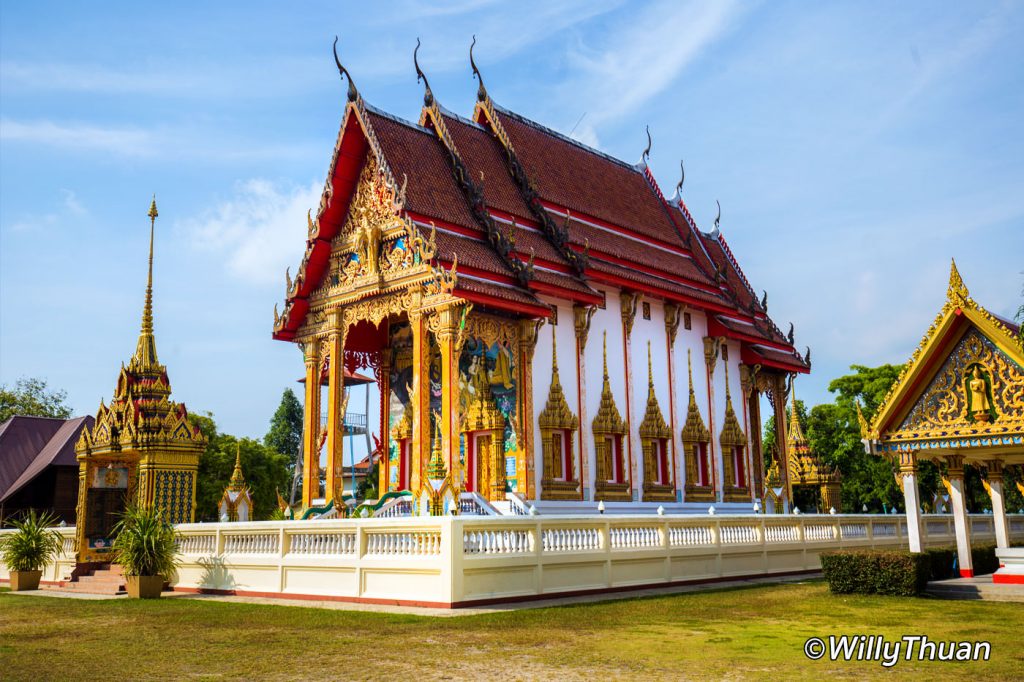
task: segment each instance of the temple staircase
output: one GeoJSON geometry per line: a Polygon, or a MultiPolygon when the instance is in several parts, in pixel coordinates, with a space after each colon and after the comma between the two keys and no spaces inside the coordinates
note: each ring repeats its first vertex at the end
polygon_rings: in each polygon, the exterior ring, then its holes
{"type": "Polygon", "coordinates": [[[115,564],[103,564],[83,575],[73,575],[59,586],[53,588],[65,591],[93,594],[116,595],[126,593],[125,581],[122,566],[115,564]]]}

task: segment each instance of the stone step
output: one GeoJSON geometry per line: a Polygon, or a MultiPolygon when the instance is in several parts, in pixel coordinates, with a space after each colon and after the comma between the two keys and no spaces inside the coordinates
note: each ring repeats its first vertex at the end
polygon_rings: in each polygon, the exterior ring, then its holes
{"type": "Polygon", "coordinates": [[[80,576],[77,582],[81,583],[94,584],[110,583],[119,584],[124,584],[124,575],[107,574],[99,575],[95,574],[93,575],[80,576]]]}
{"type": "Polygon", "coordinates": [[[121,594],[127,592],[124,585],[111,583],[105,584],[93,584],[77,582],[71,582],[59,589],[67,591],[95,594],[108,594],[112,595],[121,594]]]}

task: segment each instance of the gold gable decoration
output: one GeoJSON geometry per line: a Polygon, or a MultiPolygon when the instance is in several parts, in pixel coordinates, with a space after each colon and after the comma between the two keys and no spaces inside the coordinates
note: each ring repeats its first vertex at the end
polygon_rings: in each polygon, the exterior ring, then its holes
{"type": "Polygon", "coordinates": [[[736,453],[744,453],[747,446],[747,439],[733,407],[729,379],[729,371],[728,362],[723,362],[725,370],[726,405],[723,426],[719,439],[722,450],[723,474],[723,487],[724,499],[728,501],[737,501],[746,498],[746,491],[749,486],[749,482],[745,481],[743,486],[736,485],[736,453]]]}
{"type": "Polygon", "coordinates": [[[627,432],[626,425],[617,408],[610,386],[607,362],[607,332],[604,332],[603,339],[604,346],[603,355],[603,381],[600,404],[592,424],[595,435],[623,435],[627,432]]]}
{"type": "MultiPolygon", "coordinates": [[[[953,260],[944,304],[884,399],[867,429],[866,439],[880,446],[883,451],[896,451],[910,446],[910,442],[939,441],[966,447],[984,440],[985,445],[1000,447],[1017,442],[1024,431],[1024,388],[1013,390],[1014,385],[1019,386],[1024,364],[1024,352],[1015,334],[1003,323],[974,301],[953,260]],[[926,390],[936,390],[925,399],[919,399],[915,409],[904,415],[897,414],[906,396],[940,350],[941,342],[960,315],[975,328],[960,338],[959,345],[975,335],[986,348],[986,358],[974,357],[971,362],[979,362],[990,381],[998,419],[994,422],[968,418],[971,378],[963,372],[957,378],[955,391],[949,386],[937,388],[935,378],[926,390]],[[1012,388],[1007,395],[1000,396],[997,376],[1012,388]],[[1010,418],[997,407],[1000,401],[1009,406],[1010,418]]],[[[970,354],[979,355],[977,346],[970,354]]],[[[948,368],[938,370],[942,375],[948,368]]],[[[943,379],[940,383],[954,383],[943,379]]]]}

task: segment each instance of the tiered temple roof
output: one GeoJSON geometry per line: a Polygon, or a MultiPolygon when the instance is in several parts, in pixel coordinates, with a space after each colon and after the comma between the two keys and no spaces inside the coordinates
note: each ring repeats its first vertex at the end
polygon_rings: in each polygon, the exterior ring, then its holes
{"type": "Polygon", "coordinates": [[[624,288],[707,312],[710,334],[743,341],[744,361],[789,371],[808,371],[809,363],[771,321],[717,227],[710,234],[700,231],[679,195],[667,200],[644,162],[633,165],[597,151],[495,104],[481,82],[471,120],[442,109],[427,84],[420,123],[406,122],[366,104],[350,79],[349,100],[319,210],[311,223],[307,249],[297,277],[288,292],[284,312],[276,320],[274,338],[293,339],[308,309],[310,294],[321,285],[329,269],[330,243],[344,224],[351,199],[368,154],[373,154],[396,198],[396,215],[413,223],[425,239],[436,230],[436,263],[449,268],[457,260],[458,279],[454,293],[481,307],[533,317],[547,316],[549,307],[537,297],[541,294],[589,306],[603,302],[597,286],[624,288]]]}

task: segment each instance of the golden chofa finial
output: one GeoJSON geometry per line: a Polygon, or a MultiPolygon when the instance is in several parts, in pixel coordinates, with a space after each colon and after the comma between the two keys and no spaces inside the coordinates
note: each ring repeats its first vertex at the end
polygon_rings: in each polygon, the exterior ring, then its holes
{"type": "Polygon", "coordinates": [[[947,299],[956,303],[960,303],[969,298],[970,294],[959,273],[954,259],[951,259],[951,266],[948,291],[947,292],[947,299]]]}

